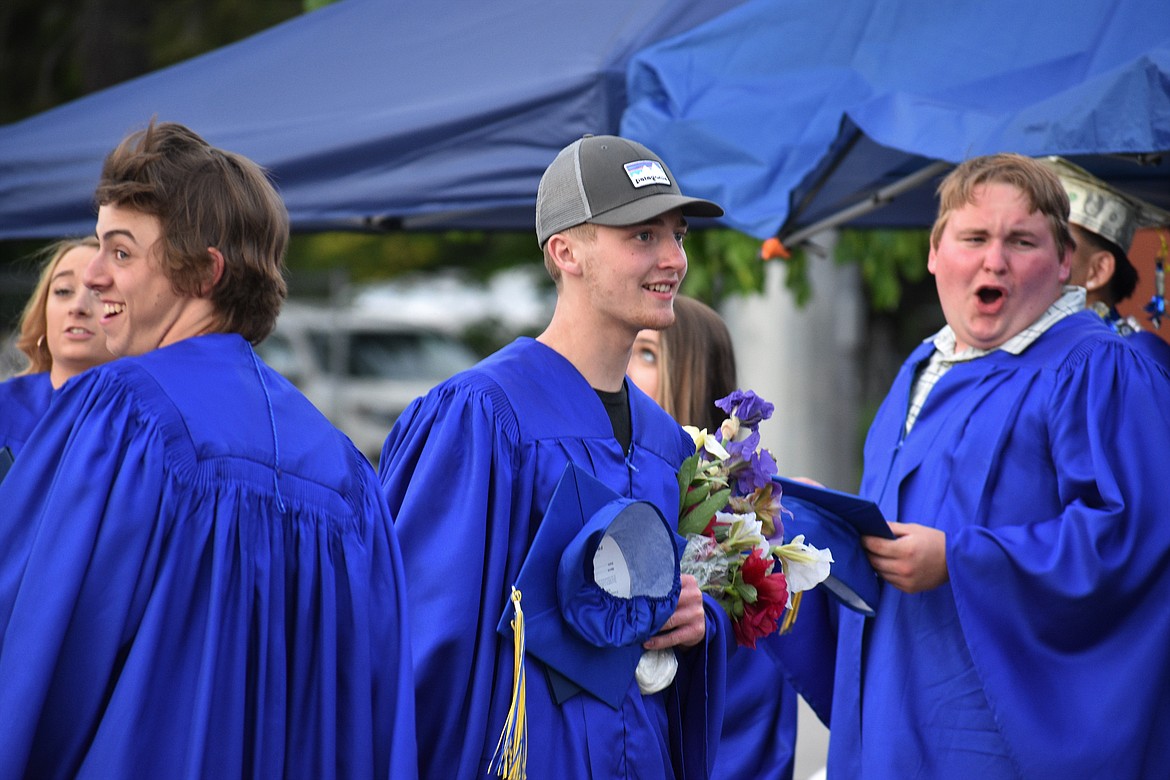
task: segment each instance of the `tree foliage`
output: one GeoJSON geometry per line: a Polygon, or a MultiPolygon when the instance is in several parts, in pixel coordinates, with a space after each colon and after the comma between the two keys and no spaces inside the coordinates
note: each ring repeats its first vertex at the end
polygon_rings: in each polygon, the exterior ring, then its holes
{"type": "Polygon", "coordinates": [[[871,308],[879,312],[893,312],[899,308],[906,284],[916,284],[924,280],[928,274],[927,263],[929,251],[929,230],[846,230],[841,233],[836,252],[837,262],[855,262],[860,265],[863,281],[868,291],[871,308]]]}
{"type": "Polygon", "coordinates": [[[473,277],[485,278],[502,268],[518,264],[543,262],[534,234],[503,231],[448,231],[431,233],[327,233],[294,235],[289,252],[289,267],[293,272],[319,270],[341,265],[347,266],[354,281],[375,281],[430,268],[456,268],[465,270],[473,277]]]}
{"type": "Polygon", "coordinates": [[[728,295],[762,291],[764,276],[763,266],[759,256],[760,242],[749,236],[729,229],[705,229],[689,232],[685,244],[688,256],[689,268],[683,289],[685,293],[713,305],[717,304],[728,295]]]}
{"type": "Polygon", "coordinates": [[[0,123],[12,122],[82,96],[235,41],[293,17],[312,6],[299,0],[157,0],[5,0],[0,6],[0,98],[0,123]]]}

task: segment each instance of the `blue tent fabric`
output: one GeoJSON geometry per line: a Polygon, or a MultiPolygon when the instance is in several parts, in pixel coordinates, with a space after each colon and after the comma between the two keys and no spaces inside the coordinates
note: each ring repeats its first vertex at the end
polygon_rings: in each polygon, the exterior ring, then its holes
{"type": "MultiPolygon", "coordinates": [[[[1003,151],[1066,156],[1127,191],[1163,206],[1170,204],[1170,5],[1162,0],[1127,0],[1106,4],[1069,4],[1063,0],[934,2],[930,0],[879,0],[842,7],[817,0],[753,0],[713,20],[640,52],[631,63],[622,134],[651,144],[679,173],[684,190],[723,204],[727,224],[758,237],[787,233],[845,209],[933,161],[959,162],[972,156],[1003,151]],[[1118,155],[1154,155],[1144,166],[1118,155]]],[[[921,226],[934,217],[933,189],[925,186],[852,223],[873,226],[921,226]]]]}
{"type": "Polygon", "coordinates": [[[103,157],[129,132],[144,127],[151,117],[187,124],[213,144],[246,155],[270,169],[289,208],[294,231],[470,227],[532,230],[538,177],[560,149],[584,133],[615,133],[625,103],[625,72],[629,57],[646,46],[695,26],[742,2],[738,0],[593,0],[511,0],[506,2],[343,0],[226,47],[0,128],[0,240],[92,233],[94,216],[91,200],[103,157]]]}
{"type": "MultiPolygon", "coordinates": [[[[0,239],[53,237],[92,231],[91,195],[104,156],[127,132],[143,127],[150,117],[187,123],[214,144],[245,154],[272,170],[297,231],[459,228],[531,229],[538,177],[560,148],[585,132],[623,134],[646,143],[668,161],[684,190],[713,199],[729,211],[722,223],[760,237],[788,234],[855,205],[939,159],[955,163],[972,155],[1008,150],[1029,154],[1061,154],[1128,192],[1170,209],[1170,4],[1162,0],[1070,5],[1062,0],[1010,3],[1006,0],[875,0],[843,6],[813,0],[596,0],[514,0],[506,4],[343,0],[227,47],[0,128],[0,239]]],[[[852,219],[859,226],[921,226],[932,219],[934,176],[883,208],[852,219]]]]}

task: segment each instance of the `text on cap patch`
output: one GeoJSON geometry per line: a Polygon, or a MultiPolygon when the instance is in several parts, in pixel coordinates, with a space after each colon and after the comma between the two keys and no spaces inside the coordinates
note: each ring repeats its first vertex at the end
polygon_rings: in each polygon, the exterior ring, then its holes
{"type": "Polygon", "coordinates": [[[657,161],[647,160],[639,160],[624,164],[625,170],[635,188],[650,185],[670,185],[670,181],[664,169],[657,161]]]}

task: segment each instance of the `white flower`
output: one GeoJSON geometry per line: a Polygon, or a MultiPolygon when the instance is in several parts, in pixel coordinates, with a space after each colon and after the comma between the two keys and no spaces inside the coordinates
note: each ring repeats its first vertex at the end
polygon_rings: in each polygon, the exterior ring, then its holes
{"type": "Polygon", "coordinates": [[[758,520],[754,512],[740,513],[715,512],[716,523],[727,525],[728,529],[727,543],[729,548],[735,550],[748,551],[757,547],[766,558],[770,553],[770,545],[763,532],[762,521],[758,520]]]}
{"type": "Polygon", "coordinates": [[[831,551],[818,549],[804,542],[804,535],[799,535],[787,544],[771,548],[780,558],[790,594],[810,589],[825,580],[830,572],[830,565],[833,561],[831,551]]]}

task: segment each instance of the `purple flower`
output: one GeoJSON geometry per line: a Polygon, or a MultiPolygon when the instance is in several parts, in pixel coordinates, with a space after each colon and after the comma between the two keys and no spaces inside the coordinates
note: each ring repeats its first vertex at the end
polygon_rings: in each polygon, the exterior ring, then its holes
{"type": "Polygon", "coordinates": [[[742,466],[736,470],[735,474],[738,491],[740,495],[746,495],[758,488],[762,488],[771,484],[772,476],[777,473],[777,464],[768,450],[763,449],[758,452],[752,453],[742,466]]]}
{"type": "Polygon", "coordinates": [[[721,442],[729,455],[736,462],[749,459],[758,446],[761,440],[760,432],[750,428],[741,428],[735,439],[729,441],[723,440],[721,435],[721,442]]]}
{"type": "Polygon", "coordinates": [[[743,425],[755,429],[761,422],[770,418],[774,410],[774,405],[764,400],[751,391],[736,390],[728,396],[715,402],[716,406],[728,414],[737,417],[743,425]]]}

